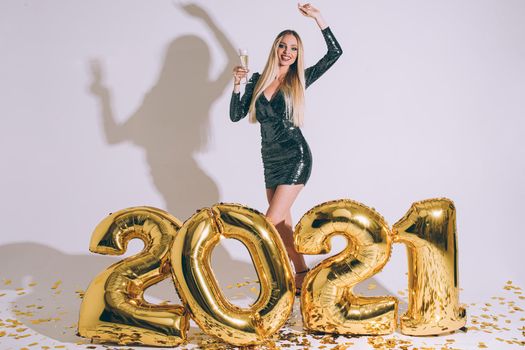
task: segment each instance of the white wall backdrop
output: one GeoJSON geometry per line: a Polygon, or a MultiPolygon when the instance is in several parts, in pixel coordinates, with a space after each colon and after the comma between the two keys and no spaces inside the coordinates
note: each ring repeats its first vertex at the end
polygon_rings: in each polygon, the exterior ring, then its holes
{"type": "MultiPolygon", "coordinates": [[[[241,203],[264,212],[267,207],[260,154],[259,126],[246,122],[230,123],[228,112],[232,84],[231,69],[237,63],[236,48],[248,48],[252,72],[261,71],[275,35],[284,28],[294,28],[303,36],[307,65],[314,64],[325,52],[324,41],[314,21],[298,14],[295,1],[198,1],[191,4],[172,1],[65,1],[3,0],[0,4],[0,21],[1,211],[0,262],[11,265],[21,277],[42,273],[72,276],[71,270],[105,259],[88,253],[89,238],[95,225],[110,212],[139,204],[164,208],[183,220],[197,209],[220,201],[241,203]],[[28,270],[16,269],[23,261],[28,270]]],[[[330,199],[351,198],[376,208],[392,224],[402,217],[413,201],[444,196],[455,200],[458,217],[460,280],[465,295],[488,296],[510,279],[523,285],[523,201],[525,197],[525,2],[519,0],[409,1],[318,1],[314,4],[320,8],[345,52],[339,61],[308,90],[306,123],[303,130],[314,156],[312,177],[293,208],[294,221],[314,205],[330,199]]],[[[404,248],[397,245],[390,263],[376,278],[388,291],[406,287],[404,248]]],[[[223,254],[232,263],[248,265],[249,255],[237,244],[227,243],[223,254]]],[[[104,266],[98,266],[81,277],[85,286],[104,266]]],[[[321,258],[309,257],[310,265],[321,258]]],[[[334,250],[343,247],[339,239],[334,250]]]]}

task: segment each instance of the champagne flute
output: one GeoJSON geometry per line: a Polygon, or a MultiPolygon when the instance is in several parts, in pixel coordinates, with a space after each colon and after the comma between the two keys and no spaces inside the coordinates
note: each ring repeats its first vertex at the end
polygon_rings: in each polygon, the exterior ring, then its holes
{"type": "MultiPolygon", "coordinates": [[[[239,49],[239,54],[241,65],[244,69],[248,69],[248,50],[246,49],[239,49]]],[[[248,78],[246,75],[244,84],[246,84],[248,82],[248,78]]]]}

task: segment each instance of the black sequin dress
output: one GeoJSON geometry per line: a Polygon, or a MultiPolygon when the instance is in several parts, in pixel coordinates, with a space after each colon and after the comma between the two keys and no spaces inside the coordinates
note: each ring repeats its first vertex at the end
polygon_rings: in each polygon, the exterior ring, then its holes
{"type": "MultiPolygon", "coordinates": [[[[269,101],[262,92],[256,102],[256,118],[260,124],[262,141],[261,150],[264,169],[264,175],[266,188],[273,188],[281,184],[306,184],[311,174],[312,162],[312,157],[310,149],[299,128],[287,117],[285,100],[282,93],[279,89],[269,101]]],[[[328,26],[321,31],[327,45],[327,53],[315,65],[305,69],[305,84],[307,88],[331,67],[342,54],[342,49],[328,26]]],[[[235,122],[240,120],[247,115],[252,98],[253,91],[260,76],[260,73],[254,73],[247,84],[242,99],[239,93],[232,93],[230,105],[230,119],[235,122]]]]}

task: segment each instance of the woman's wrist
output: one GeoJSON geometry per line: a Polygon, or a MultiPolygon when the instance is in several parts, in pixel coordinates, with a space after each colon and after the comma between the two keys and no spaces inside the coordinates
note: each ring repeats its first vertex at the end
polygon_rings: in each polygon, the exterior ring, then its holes
{"type": "Polygon", "coordinates": [[[328,25],[322,16],[319,13],[319,15],[315,17],[315,20],[320,29],[323,30],[328,27],[328,25]]]}
{"type": "Polygon", "coordinates": [[[239,82],[235,82],[234,80],[234,90],[233,88],[234,93],[239,93],[240,91],[240,80],[239,82]]]}

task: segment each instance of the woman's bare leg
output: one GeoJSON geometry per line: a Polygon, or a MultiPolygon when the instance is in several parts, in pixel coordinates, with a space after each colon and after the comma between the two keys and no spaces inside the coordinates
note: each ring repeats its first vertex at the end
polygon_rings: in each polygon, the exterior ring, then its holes
{"type": "MultiPolygon", "coordinates": [[[[269,220],[274,224],[281,236],[285,245],[289,257],[292,261],[296,273],[304,271],[308,269],[302,254],[297,253],[294,247],[293,236],[293,226],[290,208],[297,197],[300,191],[305,186],[301,184],[302,185],[279,185],[275,190],[271,189],[267,189],[267,195],[269,203],[269,207],[266,215],[269,220]]],[[[300,288],[305,274],[301,274],[297,276],[296,281],[297,287],[300,288]]]]}

